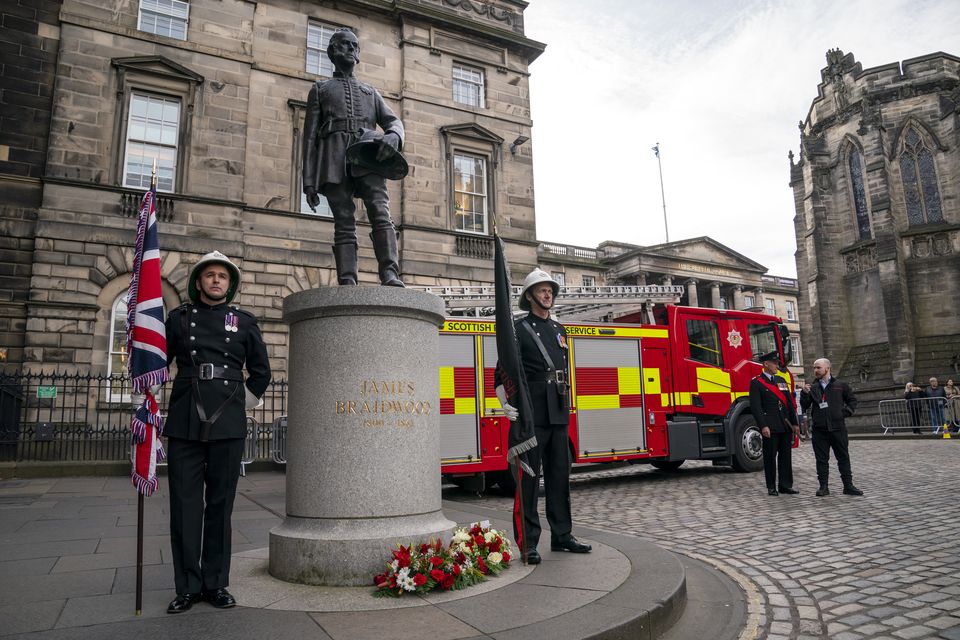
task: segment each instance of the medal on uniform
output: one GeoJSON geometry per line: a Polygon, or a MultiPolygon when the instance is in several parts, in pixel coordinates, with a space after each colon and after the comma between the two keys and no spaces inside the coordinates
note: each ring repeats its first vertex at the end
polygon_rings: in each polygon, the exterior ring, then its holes
{"type": "Polygon", "coordinates": [[[559,345],[562,349],[566,349],[568,348],[566,340],[564,335],[562,334],[557,334],[558,343],[559,345]]]}
{"type": "Polygon", "coordinates": [[[230,332],[238,332],[238,318],[236,314],[232,312],[228,312],[225,316],[225,331],[230,332]]]}

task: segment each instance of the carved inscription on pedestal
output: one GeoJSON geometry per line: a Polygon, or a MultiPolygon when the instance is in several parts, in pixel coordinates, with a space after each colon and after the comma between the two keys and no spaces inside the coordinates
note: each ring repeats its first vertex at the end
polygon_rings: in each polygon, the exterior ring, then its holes
{"type": "Polygon", "coordinates": [[[392,427],[409,428],[416,426],[417,417],[428,415],[433,411],[431,403],[418,397],[416,387],[411,380],[379,380],[370,378],[361,380],[357,386],[358,393],[355,398],[335,400],[335,415],[356,418],[358,426],[370,428],[392,427]]]}

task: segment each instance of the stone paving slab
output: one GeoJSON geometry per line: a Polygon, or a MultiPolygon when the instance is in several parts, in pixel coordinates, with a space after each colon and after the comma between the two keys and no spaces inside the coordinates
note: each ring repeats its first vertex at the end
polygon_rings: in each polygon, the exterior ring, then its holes
{"type": "MultiPolygon", "coordinates": [[[[41,480],[30,482],[0,481],[7,494],[0,501],[0,517],[9,512],[30,514],[0,536],[0,575],[8,575],[0,584],[0,637],[27,635],[34,640],[135,636],[140,640],[186,636],[244,638],[292,637],[354,640],[385,636],[392,640],[476,637],[559,639],[584,637],[653,638],[681,614],[686,594],[685,574],[677,556],[641,539],[598,530],[577,529],[578,535],[595,546],[594,554],[572,554],[540,549],[545,561],[536,567],[519,565],[471,589],[403,599],[374,599],[371,588],[338,589],[324,612],[305,613],[322,588],[291,585],[274,589],[258,583],[251,592],[237,578],[252,566],[268,582],[279,583],[265,574],[268,532],[280,519],[285,479],[281,473],[267,473],[241,479],[238,501],[242,506],[234,520],[235,538],[245,543],[235,547],[233,588],[242,606],[228,611],[215,611],[203,602],[184,614],[169,616],[164,611],[173,594],[171,566],[162,563],[169,552],[167,530],[163,480],[159,494],[148,500],[144,604],[140,617],[133,612],[135,529],[136,498],[131,489],[113,479],[41,480]],[[29,509],[32,502],[44,502],[44,509],[29,509]],[[310,593],[290,596],[291,587],[310,593]],[[281,606],[297,611],[276,611],[281,606]]],[[[444,514],[462,524],[486,520],[502,531],[509,528],[510,511],[444,501],[444,514]]]]}
{"type": "MultiPolygon", "coordinates": [[[[815,466],[809,440],[794,452],[795,485],[801,495],[767,497],[762,474],[741,474],[703,462],[687,462],[677,472],[663,473],[642,465],[576,473],[572,480],[573,521],[580,526],[634,535],[680,553],[710,558],[723,571],[739,573],[742,587],[758,595],[750,615],[757,615],[755,638],[843,638],[855,640],[879,640],[885,638],[940,638],[944,630],[960,624],[960,554],[956,552],[960,506],[955,491],[960,460],[960,439],[851,439],[850,447],[855,483],[867,493],[863,498],[842,495],[835,461],[831,461],[831,496],[818,499],[815,466]]],[[[478,498],[463,491],[456,499],[465,505],[506,509],[510,500],[490,495],[478,498]]]]}

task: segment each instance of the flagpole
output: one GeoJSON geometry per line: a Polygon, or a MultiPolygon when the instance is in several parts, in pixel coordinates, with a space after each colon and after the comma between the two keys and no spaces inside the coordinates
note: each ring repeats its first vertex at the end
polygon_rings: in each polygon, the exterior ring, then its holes
{"type": "MultiPolygon", "coordinates": [[[[143,557],[144,535],[144,512],[145,508],[144,495],[142,491],[138,491],[137,540],[136,575],[136,594],[135,615],[140,616],[142,612],[143,586],[143,557]]],[[[154,158],[152,168],[151,181],[150,186],[151,190],[156,189],[157,179],[157,158],[154,158]]],[[[136,305],[136,300],[127,302],[136,305]]]]}
{"type": "Polygon", "coordinates": [[[660,179],[661,192],[663,211],[665,231],[666,242],[669,243],[669,234],[667,222],[667,217],[665,201],[665,195],[663,182],[662,169],[659,148],[659,143],[658,141],[653,149],[657,158],[658,162],[659,175],[660,179]]]}

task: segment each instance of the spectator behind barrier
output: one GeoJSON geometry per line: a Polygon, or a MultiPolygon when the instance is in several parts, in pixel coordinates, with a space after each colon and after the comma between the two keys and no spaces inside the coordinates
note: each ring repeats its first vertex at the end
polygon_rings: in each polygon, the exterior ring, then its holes
{"type": "Polygon", "coordinates": [[[940,400],[929,404],[930,421],[933,429],[933,433],[936,433],[940,427],[944,426],[944,407],[946,404],[946,394],[944,389],[939,386],[937,377],[931,377],[929,380],[929,386],[924,393],[924,397],[932,399],[938,399],[940,400]]]}
{"type": "MultiPolygon", "coordinates": [[[[918,386],[911,382],[908,382],[905,387],[904,397],[907,401],[908,408],[911,419],[911,425],[915,427],[919,427],[924,423],[923,418],[923,408],[920,399],[924,397],[923,391],[918,386]]],[[[918,428],[913,429],[914,434],[920,435],[922,431],[918,428]]]]}

